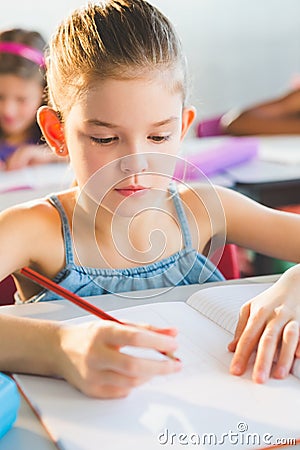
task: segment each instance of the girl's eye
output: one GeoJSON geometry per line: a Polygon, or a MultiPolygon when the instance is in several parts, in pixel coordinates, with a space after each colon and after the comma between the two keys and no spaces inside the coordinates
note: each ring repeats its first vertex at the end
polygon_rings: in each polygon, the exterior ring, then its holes
{"type": "Polygon", "coordinates": [[[168,141],[170,137],[169,135],[165,136],[149,136],[148,138],[153,141],[158,143],[168,141]]]}
{"type": "Polygon", "coordinates": [[[117,137],[100,138],[92,137],[91,135],[90,139],[94,142],[98,144],[105,145],[107,145],[118,139],[117,137]]]}

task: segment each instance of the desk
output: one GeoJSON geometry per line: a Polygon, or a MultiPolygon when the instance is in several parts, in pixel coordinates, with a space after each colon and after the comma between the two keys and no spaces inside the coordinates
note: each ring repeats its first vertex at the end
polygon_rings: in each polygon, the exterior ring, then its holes
{"type": "MultiPolygon", "coordinates": [[[[0,440],[0,450],[55,450],[55,446],[24,398],[22,398],[21,408],[19,412],[18,418],[12,429],[0,440]]],[[[99,307],[107,311],[124,307],[128,307],[137,304],[153,303],[157,301],[157,295],[160,295],[159,301],[184,301],[195,291],[216,285],[221,285],[225,282],[220,282],[216,283],[208,283],[204,285],[199,285],[181,286],[174,288],[168,288],[160,290],[156,289],[147,290],[148,298],[145,298],[145,291],[142,292],[143,299],[138,299],[141,294],[139,291],[122,296],[104,295],[99,297],[95,297],[93,303],[99,307]]],[[[1,307],[1,313],[23,317],[29,317],[42,319],[63,320],[89,314],[67,301],[62,300],[52,302],[12,306],[5,306],[1,307]]],[[[226,284],[242,284],[247,282],[256,283],[263,283],[275,281],[279,277],[276,275],[265,277],[255,277],[246,279],[232,280],[226,282],[226,284]]]]}
{"type": "Polygon", "coordinates": [[[53,163],[28,167],[19,170],[6,172],[0,172],[0,211],[14,205],[47,195],[49,193],[65,189],[70,186],[73,180],[73,173],[68,164],[64,163],[53,163]]]}
{"type": "MultiPolygon", "coordinates": [[[[259,158],[247,162],[241,165],[226,170],[225,175],[230,178],[233,184],[232,188],[241,193],[269,207],[276,207],[300,203],[300,164],[280,164],[279,162],[265,161],[259,158]]],[[[300,152],[300,139],[299,141],[299,154],[300,152]]]]}
{"type": "Polygon", "coordinates": [[[258,158],[247,162],[242,165],[230,168],[226,171],[226,175],[230,177],[234,184],[233,188],[242,193],[267,206],[274,207],[300,203],[300,136],[264,136],[258,138],[259,145],[258,150],[258,158]]]}
{"type": "MultiPolygon", "coordinates": [[[[252,152],[253,157],[237,165],[234,165],[234,159],[231,155],[232,165],[224,169],[219,169],[219,162],[215,161],[218,171],[208,176],[211,182],[215,184],[220,184],[238,191],[267,206],[276,207],[291,204],[300,203],[300,136],[266,136],[262,137],[252,137],[257,146],[257,156],[252,152]]],[[[233,138],[229,136],[220,136],[216,137],[187,139],[183,144],[183,155],[186,156],[208,151],[210,149],[213,151],[218,146],[221,150],[224,146],[228,147],[230,142],[234,145],[237,158],[242,159],[238,152],[240,144],[240,151],[243,152],[243,139],[245,139],[245,145],[249,146],[249,138],[245,137],[233,138]]],[[[250,158],[251,154],[248,148],[246,153],[250,158]]],[[[210,169],[214,164],[210,164],[210,169]]],[[[224,154],[220,155],[224,158],[224,154]]]]}

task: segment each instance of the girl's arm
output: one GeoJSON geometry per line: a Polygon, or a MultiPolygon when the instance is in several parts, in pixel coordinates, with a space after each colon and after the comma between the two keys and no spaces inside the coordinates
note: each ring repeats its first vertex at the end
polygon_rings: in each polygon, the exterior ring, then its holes
{"type": "Polygon", "coordinates": [[[270,374],[276,378],[285,378],[290,370],[295,356],[300,357],[299,331],[300,323],[300,264],[288,269],[273,286],[245,304],[241,310],[240,316],[233,341],[228,346],[229,350],[235,352],[230,369],[232,374],[239,375],[244,374],[251,354],[257,349],[252,376],[253,380],[259,383],[266,381],[270,374]]]}
{"type": "Polygon", "coordinates": [[[293,262],[300,262],[300,215],[277,210],[264,206],[241,194],[231,189],[218,186],[214,186],[207,184],[193,185],[193,189],[186,189],[181,195],[185,205],[193,240],[193,244],[202,254],[213,239],[221,245],[225,243],[232,243],[237,245],[274,258],[282,259],[293,262]]]}
{"type": "Polygon", "coordinates": [[[217,188],[224,210],[226,226],[226,241],[268,256],[294,262],[300,262],[300,214],[284,212],[264,206],[232,190],[224,188],[217,188]]]}
{"type": "Polygon", "coordinates": [[[98,320],[89,324],[79,325],[64,325],[57,322],[0,315],[0,370],[61,377],[87,395],[102,398],[122,397],[128,395],[131,390],[156,375],[173,373],[180,370],[180,363],[169,359],[163,360],[152,360],[137,358],[124,354],[119,350],[126,345],[149,348],[164,352],[174,352],[177,347],[175,339],[176,331],[172,329],[161,330],[136,326],[124,326],[106,321],[98,320]]]}
{"type": "Polygon", "coordinates": [[[227,134],[236,135],[283,134],[300,134],[300,88],[279,98],[259,104],[253,106],[240,112],[232,110],[226,113],[221,120],[221,124],[223,131],[227,134]]]}
{"type": "Polygon", "coordinates": [[[27,144],[19,147],[7,160],[5,164],[5,170],[14,170],[21,169],[27,166],[38,165],[42,164],[62,162],[61,156],[59,157],[46,145],[41,145],[27,144]]]}

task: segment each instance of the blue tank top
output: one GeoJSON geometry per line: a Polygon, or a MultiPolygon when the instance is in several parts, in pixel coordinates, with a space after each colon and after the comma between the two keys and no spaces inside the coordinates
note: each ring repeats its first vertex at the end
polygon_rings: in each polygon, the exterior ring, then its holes
{"type": "MultiPolygon", "coordinates": [[[[124,292],[167,287],[221,281],[225,279],[212,262],[193,248],[187,218],[177,190],[173,188],[171,192],[182,233],[184,246],[181,250],[168,257],[151,264],[125,269],[97,268],[75,265],[71,233],[68,219],[61,203],[56,195],[50,195],[49,200],[58,211],[61,217],[65,251],[66,266],[55,276],[54,281],[65,288],[83,297],[111,293],[115,294],[124,292]]],[[[26,302],[47,301],[61,299],[58,295],[44,289],[38,294],[26,302]]]]}

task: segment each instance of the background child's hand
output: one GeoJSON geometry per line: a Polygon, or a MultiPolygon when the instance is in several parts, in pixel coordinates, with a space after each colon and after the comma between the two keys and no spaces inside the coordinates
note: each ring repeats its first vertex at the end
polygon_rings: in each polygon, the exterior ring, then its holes
{"type": "Polygon", "coordinates": [[[54,154],[47,145],[23,145],[16,150],[6,161],[5,170],[14,170],[21,169],[27,166],[57,162],[61,162],[63,160],[54,154]]]}
{"type": "Polygon", "coordinates": [[[58,368],[58,374],[87,395],[100,398],[114,398],[127,396],[133,388],[140,385],[156,375],[168,374],[179,371],[181,366],[179,362],[170,359],[162,360],[154,360],[138,358],[119,351],[125,346],[143,347],[163,352],[175,352],[177,345],[173,333],[160,333],[156,331],[147,330],[144,326],[124,326],[108,321],[96,321],[88,324],[67,326],[61,327],[60,336],[60,343],[61,353],[57,360],[58,368]]]}
{"type": "Polygon", "coordinates": [[[231,374],[240,375],[244,373],[251,354],[257,350],[252,377],[255,382],[262,383],[271,375],[276,378],[283,378],[289,374],[295,356],[300,357],[299,331],[300,317],[300,295],[299,291],[300,281],[300,264],[288,270],[273,286],[257,296],[242,307],[234,339],[228,346],[229,350],[235,352],[230,368],[231,374]]]}

